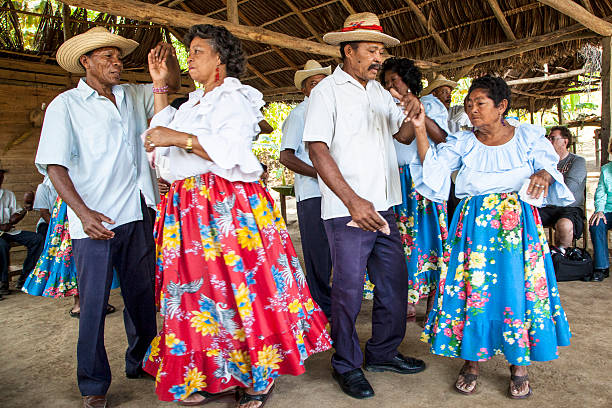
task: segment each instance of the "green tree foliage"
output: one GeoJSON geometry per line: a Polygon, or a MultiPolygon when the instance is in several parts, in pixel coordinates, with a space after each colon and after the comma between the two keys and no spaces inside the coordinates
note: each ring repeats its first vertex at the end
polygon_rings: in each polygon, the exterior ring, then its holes
{"type": "Polygon", "coordinates": [[[292,172],[279,163],[280,145],[282,133],[281,130],[282,124],[291,111],[296,106],[283,103],[275,103],[268,104],[263,111],[265,120],[274,128],[273,133],[265,135],[263,134],[259,136],[258,140],[253,143],[253,150],[260,161],[268,166],[269,180],[269,185],[276,185],[293,184],[294,177],[292,172]]]}

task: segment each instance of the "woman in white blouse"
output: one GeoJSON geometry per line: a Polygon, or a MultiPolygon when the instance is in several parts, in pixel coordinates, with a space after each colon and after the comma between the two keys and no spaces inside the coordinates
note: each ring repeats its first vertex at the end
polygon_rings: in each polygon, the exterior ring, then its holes
{"type": "Polygon", "coordinates": [[[165,61],[153,53],[149,55],[149,65],[154,84],[156,114],[145,136],[145,148],[156,156],[152,162],[163,165],[163,177],[172,183],[156,222],[157,264],[156,291],[164,322],[160,333],[152,343],[144,362],[144,370],[156,377],[156,392],[161,400],[178,401],[182,405],[201,405],[240,389],[244,390],[238,404],[240,408],[263,407],[274,386],[274,378],[284,374],[298,375],[304,372],[303,362],[311,354],[329,349],[331,341],[325,329],[327,320],[310,295],[296,254],[281,216],[268,192],[259,182],[262,167],[250,148],[253,138],[260,130],[262,94],[237,80],[244,70],[245,60],[240,42],[222,26],[198,25],[191,28],[184,41],[189,47],[189,75],[205,88],[192,92],[178,110],[168,105],[165,61]]]}
{"type": "Polygon", "coordinates": [[[436,147],[430,147],[421,118],[416,119],[418,152],[423,164],[423,182],[433,191],[447,198],[451,171],[459,170],[456,180],[456,194],[461,200],[449,230],[450,258],[447,273],[441,273],[437,299],[421,339],[431,344],[432,353],[466,360],[455,385],[457,391],[468,395],[475,392],[479,373],[478,362],[487,360],[497,354],[503,354],[509,363],[511,375],[508,392],[509,398],[522,399],[532,395],[526,368],[533,361],[546,361],[558,358],[558,346],[569,346],[571,334],[560,300],[549,250],[537,208],[528,203],[566,205],[575,200],[557,169],[558,157],[545,137],[544,128],[525,124],[513,127],[504,119],[511,102],[510,89],[501,78],[486,76],[473,80],[466,102],[467,115],[477,130],[458,132],[436,147]],[[544,202],[536,202],[543,196],[544,202]]]}

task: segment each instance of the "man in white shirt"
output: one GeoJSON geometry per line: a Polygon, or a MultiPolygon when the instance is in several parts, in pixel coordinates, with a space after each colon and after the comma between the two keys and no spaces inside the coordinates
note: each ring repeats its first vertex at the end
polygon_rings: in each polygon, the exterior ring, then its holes
{"type": "Polygon", "coordinates": [[[37,228],[36,232],[42,237],[43,241],[46,239],[47,232],[50,222],[54,205],[58,195],[53,185],[48,176],[45,176],[43,182],[39,184],[37,188],[33,205],[33,209],[40,212],[41,217],[37,224],[37,228]]]}
{"type": "Polygon", "coordinates": [[[405,144],[414,140],[414,128],[409,121],[423,109],[416,96],[394,94],[404,108],[404,112],[397,106],[392,97],[375,79],[382,65],[384,46],[398,44],[398,40],[383,33],[376,14],[360,13],[347,17],[342,31],[325,34],[324,42],[340,46],[343,64],[311,91],[306,118],[303,140],[307,142],[311,158],[318,175],[322,198],[322,214],[331,252],[334,271],[331,298],[331,334],[336,352],[332,358],[333,376],[346,394],[355,398],[371,398],[375,393],[360,368],[364,360],[355,328],[355,324],[361,305],[366,266],[375,287],[372,320],[372,338],[366,343],[364,368],[369,371],[389,371],[406,374],[422,371],[425,367],[424,361],[402,356],[397,349],[405,335],[408,282],[407,270],[398,229],[391,207],[401,203],[401,187],[393,138],[405,144]]]}
{"type": "Polygon", "coordinates": [[[327,238],[321,217],[321,195],[318,184],[317,175],[302,140],[305,116],[311,90],[323,79],[331,73],[331,67],[322,67],[317,61],[309,60],[305,65],[304,69],[297,71],[294,77],[295,86],[303,92],[305,96],[304,101],[294,108],[283,123],[280,158],[280,162],[295,173],[295,181],[294,185],[301,241],[306,269],[306,277],[309,289],[313,298],[329,319],[331,315],[331,291],[330,280],[332,264],[327,238]]]}
{"type": "Polygon", "coordinates": [[[47,108],[35,163],[42,172],[48,174],[58,193],[66,203],[78,280],[81,307],[77,351],[77,376],[84,407],[107,407],[106,394],[111,382],[111,374],[104,346],[104,322],[114,267],[117,272],[125,305],[124,318],[128,340],[126,356],[126,375],[129,379],[142,377],[141,363],[151,341],[156,335],[155,305],[151,277],[154,267],[154,253],[146,226],[149,221],[143,196],[144,182],[154,183],[150,177],[142,177],[143,172],[150,173],[140,135],[149,126],[147,121],[154,113],[153,92],[176,91],[180,85],[178,62],[170,45],[161,43],[152,51],[166,58],[173,75],[169,87],[153,89],[151,85],[119,85],[123,65],[121,59],[137,47],[138,43],[110,33],[100,26],[65,41],[57,52],[57,62],[66,70],[75,73],[85,73],[78,86],[57,96],[47,108]]]}
{"type": "MultiPolygon", "coordinates": [[[[11,191],[0,188],[0,295],[10,294],[8,270],[10,262],[9,256],[10,244],[13,242],[26,246],[27,250],[27,254],[23,264],[22,271],[16,285],[16,289],[21,289],[25,280],[34,267],[43,249],[44,239],[34,232],[15,229],[15,225],[24,218],[28,211],[32,209],[32,202],[26,202],[23,208],[19,207],[16,201],[15,194],[11,191]]],[[[4,180],[4,176],[7,170],[0,168],[0,187],[1,187],[4,180]]]]}

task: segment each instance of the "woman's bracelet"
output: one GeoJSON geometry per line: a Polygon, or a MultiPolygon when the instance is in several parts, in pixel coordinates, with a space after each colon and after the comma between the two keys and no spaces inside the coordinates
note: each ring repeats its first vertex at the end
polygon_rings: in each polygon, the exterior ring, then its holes
{"type": "Polygon", "coordinates": [[[162,87],[153,87],[152,90],[154,94],[167,94],[169,90],[169,87],[166,85],[162,87]]]}

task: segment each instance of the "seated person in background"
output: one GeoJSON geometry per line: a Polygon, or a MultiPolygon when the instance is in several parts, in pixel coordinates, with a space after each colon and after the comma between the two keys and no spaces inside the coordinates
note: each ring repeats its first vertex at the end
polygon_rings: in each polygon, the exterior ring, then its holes
{"type": "MultiPolygon", "coordinates": [[[[10,243],[13,242],[26,246],[27,250],[27,255],[24,261],[22,271],[15,289],[20,289],[28,275],[34,267],[41,253],[43,246],[44,238],[33,232],[27,231],[21,231],[14,228],[17,223],[21,221],[32,207],[34,196],[32,192],[27,192],[24,197],[24,209],[20,208],[17,204],[14,193],[8,190],[0,188],[0,291],[0,295],[9,294],[9,281],[8,270],[10,262],[9,255],[10,243]]],[[[4,176],[7,170],[0,168],[0,187],[1,187],[4,180],[4,176]]]]}
{"type": "Polygon", "coordinates": [[[557,168],[563,174],[565,183],[574,195],[575,201],[570,205],[565,207],[553,206],[547,206],[539,209],[542,224],[546,227],[555,227],[555,244],[563,254],[566,248],[572,246],[572,240],[580,238],[584,227],[584,213],[583,208],[585,199],[584,195],[586,182],[586,162],[584,158],[568,152],[568,148],[571,143],[572,134],[566,126],[556,126],[551,128],[549,135],[547,136],[560,158],[557,168]]]}
{"type": "Polygon", "coordinates": [[[33,207],[33,209],[39,211],[41,217],[38,222],[37,225],[36,233],[40,235],[44,241],[46,237],[54,205],[58,195],[48,176],[45,176],[42,183],[39,184],[36,191],[33,207]]]}
{"type": "Polygon", "coordinates": [[[591,237],[594,250],[594,271],[591,280],[599,282],[608,277],[609,277],[609,258],[607,232],[608,229],[612,228],[612,162],[601,166],[601,172],[597,188],[594,196],[595,212],[589,220],[591,237]]]}

